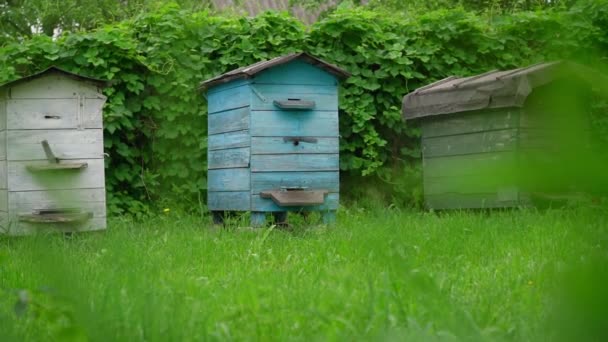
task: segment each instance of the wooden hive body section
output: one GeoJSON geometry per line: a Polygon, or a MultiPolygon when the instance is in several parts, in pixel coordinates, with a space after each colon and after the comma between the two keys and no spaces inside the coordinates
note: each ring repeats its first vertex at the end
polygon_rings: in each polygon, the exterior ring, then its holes
{"type": "Polygon", "coordinates": [[[208,104],[208,206],[211,211],[252,211],[254,216],[269,212],[304,211],[320,211],[333,213],[337,209],[339,200],[338,81],[336,76],[304,61],[296,59],[287,63],[267,69],[249,78],[236,80],[211,87],[207,92],[208,104]],[[312,197],[301,196],[290,204],[288,196],[271,196],[264,193],[271,190],[298,191],[319,191],[312,197]],[[319,195],[323,191],[323,200],[319,203],[319,195]],[[285,203],[277,199],[287,198],[285,203]]]}
{"type": "Polygon", "coordinates": [[[0,88],[0,231],[12,235],[22,235],[46,230],[68,232],[105,229],[106,222],[102,111],[106,98],[101,92],[99,82],[84,78],[80,79],[71,74],[52,68],[34,77],[6,84],[0,88]]]}

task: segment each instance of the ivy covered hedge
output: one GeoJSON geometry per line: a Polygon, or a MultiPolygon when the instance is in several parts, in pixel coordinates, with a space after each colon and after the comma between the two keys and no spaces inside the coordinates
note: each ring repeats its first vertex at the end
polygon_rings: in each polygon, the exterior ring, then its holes
{"type": "Polygon", "coordinates": [[[55,40],[40,35],[20,43],[6,43],[0,47],[0,83],[55,65],[79,73],[113,81],[105,92],[109,99],[105,109],[105,145],[107,152],[107,182],[110,210],[114,212],[139,212],[150,200],[188,198],[196,208],[203,202],[206,183],[206,100],[197,90],[198,82],[238,67],[290,52],[306,50],[351,72],[353,76],[344,83],[341,90],[341,169],[352,175],[380,175],[382,170],[407,164],[418,156],[417,130],[401,121],[400,109],[402,96],[413,89],[449,75],[470,75],[495,69],[516,67],[548,59],[571,58],[594,64],[608,57],[608,0],[593,0],[567,11],[522,12],[508,17],[490,18],[461,10],[445,10],[407,17],[393,17],[359,8],[339,10],[309,28],[287,14],[269,12],[254,18],[215,16],[207,12],[186,13],[173,4],[134,19],[93,31],[66,34],[55,40]]]}

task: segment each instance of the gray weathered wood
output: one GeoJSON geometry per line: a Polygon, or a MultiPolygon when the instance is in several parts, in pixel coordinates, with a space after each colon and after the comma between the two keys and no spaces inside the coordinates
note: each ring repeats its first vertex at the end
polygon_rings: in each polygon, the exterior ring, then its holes
{"type": "Polygon", "coordinates": [[[103,131],[100,129],[87,129],[85,130],[24,130],[8,131],[7,143],[9,147],[8,152],[8,160],[14,161],[43,159],[46,157],[40,141],[46,140],[52,150],[54,155],[61,160],[66,159],[103,158],[103,131]]]}
{"type": "Polygon", "coordinates": [[[0,189],[8,189],[8,185],[7,178],[8,180],[7,173],[8,172],[7,165],[7,161],[5,160],[0,160],[0,189]]]}
{"type": "MultiPolygon", "coordinates": [[[[6,128],[6,101],[2,98],[0,97],[0,131],[5,130],[6,128]]],[[[0,94],[1,97],[2,94],[0,94]]]]}
{"type": "Polygon", "coordinates": [[[85,81],[80,81],[61,75],[44,75],[30,81],[11,86],[10,95],[10,99],[46,99],[69,98],[75,98],[80,95],[87,97],[94,98],[98,96],[102,92],[96,86],[85,81]]]}
{"type": "Polygon", "coordinates": [[[492,130],[500,130],[504,129],[515,128],[519,126],[519,111],[515,109],[507,110],[495,110],[456,114],[445,116],[441,115],[426,119],[421,124],[422,138],[440,136],[453,135],[466,133],[481,132],[492,130]]]}
{"type": "Polygon", "coordinates": [[[457,176],[468,175],[474,175],[490,177],[494,177],[500,174],[511,174],[516,171],[517,153],[512,151],[499,152],[465,155],[429,158],[423,160],[424,173],[425,177],[457,176]]]}
{"type": "Polygon", "coordinates": [[[7,149],[6,151],[7,146],[6,131],[0,131],[0,160],[4,160],[7,159],[7,149]]]}
{"type": "Polygon", "coordinates": [[[488,152],[511,151],[517,149],[518,133],[518,129],[508,129],[504,130],[499,130],[438,137],[422,138],[422,151],[425,158],[432,157],[484,153],[488,152]]]}
{"type": "Polygon", "coordinates": [[[102,119],[98,112],[98,108],[102,100],[87,99],[88,105],[81,110],[80,105],[81,103],[78,98],[74,99],[29,99],[9,100],[7,103],[7,129],[11,130],[20,129],[65,129],[88,128],[102,128],[102,119]]]}
{"type": "Polygon", "coordinates": [[[106,217],[93,217],[92,219],[82,222],[73,224],[59,223],[54,224],[50,223],[32,223],[19,221],[16,216],[11,216],[10,220],[5,229],[5,233],[12,235],[27,235],[39,233],[62,232],[81,232],[102,230],[106,228],[106,217]]]}
{"type": "Polygon", "coordinates": [[[27,170],[27,165],[48,165],[48,161],[44,160],[36,161],[13,161],[8,163],[8,188],[12,191],[46,190],[65,189],[88,188],[101,188],[105,186],[104,181],[104,159],[88,159],[86,160],[74,160],[70,162],[79,162],[88,164],[87,168],[76,170],[61,170],[45,172],[32,172],[27,170]]]}
{"type": "Polygon", "coordinates": [[[238,148],[221,150],[211,151],[208,152],[208,169],[236,168],[243,168],[249,167],[250,155],[250,147],[244,148],[238,148]]]}
{"type": "Polygon", "coordinates": [[[472,193],[500,193],[508,197],[517,192],[517,175],[497,177],[490,175],[486,178],[479,175],[470,175],[468,176],[449,176],[432,178],[427,176],[424,177],[424,191],[425,195],[432,195],[450,193],[459,193],[463,194],[472,193]]]}
{"type": "Polygon", "coordinates": [[[0,211],[3,212],[9,211],[8,210],[8,190],[4,189],[0,189],[0,211]]]}

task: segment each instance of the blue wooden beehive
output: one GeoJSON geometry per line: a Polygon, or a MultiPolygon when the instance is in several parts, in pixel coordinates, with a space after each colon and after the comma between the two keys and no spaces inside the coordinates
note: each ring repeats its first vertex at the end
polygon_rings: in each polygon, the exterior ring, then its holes
{"type": "Polygon", "coordinates": [[[215,223],[221,222],[225,211],[251,211],[252,226],[258,226],[264,224],[266,213],[273,213],[278,221],[284,222],[288,211],[321,211],[325,222],[333,222],[339,199],[339,173],[338,80],[349,75],[346,71],[304,53],[296,53],[261,62],[226,73],[202,83],[201,88],[207,91],[208,111],[208,208],[213,214],[215,223]]]}

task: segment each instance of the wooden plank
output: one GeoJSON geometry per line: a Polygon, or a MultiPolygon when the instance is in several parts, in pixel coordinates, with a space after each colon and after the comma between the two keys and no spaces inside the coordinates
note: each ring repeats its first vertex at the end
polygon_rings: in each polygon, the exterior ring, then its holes
{"type": "Polygon", "coordinates": [[[243,147],[249,147],[251,139],[249,134],[249,130],[243,130],[239,131],[208,135],[208,150],[215,150],[232,148],[243,147]]]}
{"type": "Polygon", "coordinates": [[[232,88],[217,92],[209,93],[207,97],[208,105],[208,113],[211,114],[217,113],[223,111],[249,106],[251,97],[251,91],[248,85],[243,85],[238,87],[232,88]]]}
{"type": "Polygon", "coordinates": [[[6,129],[6,108],[7,104],[5,100],[1,99],[1,96],[0,98],[0,131],[6,129]]]}
{"type": "Polygon", "coordinates": [[[81,112],[79,99],[28,99],[14,100],[7,101],[7,127],[9,130],[26,129],[63,129],[86,128],[102,128],[102,117],[100,110],[103,100],[86,99],[87,105],[83,108],[81,112]]]}
{"type": "Polygon", "coordinates": [[[276,155],[251,155],[251,168],[253,172],[272,171],[339,171],[339,154],[278,154],[276,155]]]}
{"type": "Polygon", "coordinates": [[[425,196],[425,206],[429,209],[477,209],[500,208],[516,207],[529,204],[525,201],[513,200],[499,200],[497,193],[490,193],[488,194],[442,194],[425,196]]]}
{"type": "Polygon", "coordinates": [[[294,61],[281,65],[275,66],[262,72],[255,76],[254,83],[290,84],[324,85],[335,85],[338,83],[336,77],[319,68],[300,60],[294,60],[294,61]]]}
{"type": "Polygon", "coordinates": [[[256,172],[251,174],[251,190],[254,195],[266,190],[279,189],[282,187],[297,187],[306,188],[311,190],[318,189],[326,189],[330,192],[339,192],[339,172],[335,171],[328,172],[256,172]]]}
{"type": "Polygon", "coordinates": [[[245,107],[208,115],[208,134],[210,135],[241,130],[245,130],[249,128],[249,107],[245,107]]]}
{"type": "Polygon", "coordinates": [[[105,96],[93,98],[82,98],[82,106],[83,104],[81,123],[79,128],[103,128],[103,108],[106,102],[105,96]]]}
{"type": "Polygon", "coordinates": [[[249,168],[236,168],[232,169],[224,169],[208,170],[207,180],[208,178],[208,191],[249,191],[250,187],[250,172],[249,168]]]}
{"type": "Polygon", "coordinates": [[[7,146],[7,142],[6,135],[7,137],[6,131],[0,131],[0,160],[6,160],[7,154],[6,148],[7,146]]]}
{"type": "Polygon", "coordinates": [[[90,188],[102,188],[105,186],[104,179],[104,159],[81,159],[72,161],[77,162],[87,163],[87,168],[76,170],[65,170],[34,172],[27,171],[27,165],[44,165],[48,164],[48,160],[30,161],[16,161],[8,162],[8,188],[12,191],[50,190],[63,189],[90,188]]]}
{"type": "Polygon", "coordinates": [[[451,193],[459,193],[463,194],[472,193],[494,193],[501,194],[501,198],[511,198],[517,194],[517,180],[515,175],[504,177],[496,177],[493,175],[486,177],[480,177],[479,175],[459,176],[454,176],[436,177],[432,178],[425,175],[424,180],[424,191],[425,195],[431,195],[451,193]]]}
{"type": "Polygon", "coordinates": [[[56,223],[58,224],[42,223],[34,223],[22,222],[15,216],[11,216],[8,224],[5,230],[5,234],[17,236],[22,235],[28,235],[40,233],[52,233],[75,232],[97,231],[106,229],[106,217],[94,217],[84,222],[74,224],[56,223]]]}
{"type": "Polygon", "coordinates": [[[106,217],[106,206],[105,202],[67,202],[45,203],[31,203],[17,204],[10,202],[9,212],[11,217],[21,214],[29,214],[33,213],[37,210],[52,209],[80,209],[85,212],[90,212],[96,218],[101,218],[106,217]]]}
{"type": "Polygon", "coordinates": [[[5,234],[9,233],[8,232],[9,227],[8,212],[1,212],[0,210],[0,235],[5,234]]]}
{"type": "Polygon", "coordinates": [[[252,137],[251,140],[252,150],[252,154],[299,154],[322,153],[330,153],[334,154],[339,153],[339,142],[337,137],[315,137],[316,142],[297,142],[296,145],[292,139],[287,141],[282,137],[252,137]]]}
{"type": "Polygon", "coordinates": [[[7,161],[5,160],[0,160],[0,189],[6,189],[8,188],[8,184],[7,179],[8,179],[7,174],[8,173],[7,166],[7,161]]]}
{"type": "Polygon", "coordinates": [[[423,158],[424,177],[460,176],[469,175],[477,175],[481,177],[493,177],[511,175],[516,172],[517,152],[506,151],[508,152],[498,152],[475,154],[428,158],[423,158]]]}
{"type": "Polygon", "coordinates": [[[232,81],[225,83],[218,84],[207,90],[206,95],[207,96],[211,95],[234,88],[250,84],[252,80],[248,79],[237,79],[232,81]]]}
{"type": "Polygon", "coordinates": [[[209,191],[208,194],[208,204],[207,202],[208,209],[213,211],[218,210],[241,210],[246,211],[250,210],[251,196],[249,191],[221,192],[217,192],[209,191]]]}
{"type": "Polygon", "coordinates": [[[458,114],[442,115],[432,117],[422,121],[421,128],[422,137],[424,138],[469,133],[490,131],[491,130],[500,130],[512,128],[517,128],[519,124],[519,111],[515,109],[509,109],[507,110],[494,110],[478,111],[458,114]]]}
{"type": "Polygon", "coordinates": [[[329,137],[337,137],[339,133],[338,111],[253,111],[251,117],[251,132],[252,136],[275,136],[273,137],[294,136],[329,137]]]}
{"type": "MultiPolygon", "coordinates": [[[[252,110],[279,110],[281,109],[274,104],[274,101],[284,101],[290,99],[299,99],[305,101],[315,101],[314,111],[338,111],[338,96],[334,94],[312,93],[307,92],[305,93],[297,91],[298,87],[286,86],[267,86],[257,85],[253,88],[258,92],[252,95],[251,106],[252,110]],[[257,94],[261,95],[264,98],[260,98],[257,94]]],[[[311,110],[291,110],[291,112],[307,112],[311,110]]]]}
{"type": "Polygon", "coordinates": [[[0,211],[2,211],[4,212],[8,211],[8,190],[4,189],[1,189],[0,192],[0,211]]]}
{"type": "Polygon", "coordinates": [[[502,130],[463,134],[438,137],[430,137],[422,139],[422,151],[424,157],[434,157],[455,155],[472,154],[503,151],[511,151],[517,149],[518,137],[518,129],[508,129],[502,130]]]}
{"type": "Polygon", "coordinates": [[[325,199],[325,203],[321,205],[311,206],[285,206],[283,207],[276,204],[272,199],[268,198],[262,198],[258,195],[251,195],[251,211],[262,211],[266,212],[275,211],[319,211],[336,210],[339,205],[339,193],[329,193],[325,199]]]}
{"type": "Polygon", "coordinates": [[[249,146],[244,148],[238,148],[221,150],[211,151],[208,152],[208,169],[236,168],[244,168],[249,167],[250,155],[250,150],[249,146]]]}
{"type": "Polygon", "coordinates": [[[56,74],[42,76],[32,80],[12,86],[10,90],[10,99],[39,99],[74,98],[80,95],[87,97],[94,98],[102,92],[96,86],[85,81],[78,81],[62,75],[56,74]]]}
{"type": "Polygon", "coordinates": [[[60,159],[99,159],[104,158],[103,149],[103,131],[100,129],[88,129],[84,130],[16,130],[8,131],[7,143],[8,145],[8,160],[15,161],[45,159],[46,156],[41,144],[43,140],[48,141],[50,147],[56,157],[60,159]]]}

